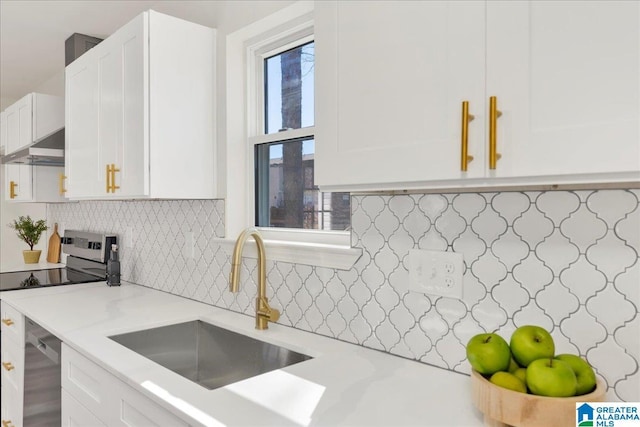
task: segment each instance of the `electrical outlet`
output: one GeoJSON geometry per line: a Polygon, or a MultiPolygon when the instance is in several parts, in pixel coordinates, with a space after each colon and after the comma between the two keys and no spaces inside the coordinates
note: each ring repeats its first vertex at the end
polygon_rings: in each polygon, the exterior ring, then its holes
{"type": "Polygon", "coordinates": [[[463,257],[460,253],[441,251],[417,250],[409,250],[409,290],[422,293],[429,295],[442,296],[462,299],[463,283],[463,257]]]}

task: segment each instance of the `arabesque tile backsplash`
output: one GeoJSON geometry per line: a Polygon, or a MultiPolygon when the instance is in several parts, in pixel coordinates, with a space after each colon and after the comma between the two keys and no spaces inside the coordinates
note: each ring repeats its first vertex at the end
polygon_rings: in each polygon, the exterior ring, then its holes
{"type": "MultiPolygon", "coordinates": [[[[497,331],[507,339],[518,325],[537,324],[551,330],[559,353],[570,352],[586,356],[609,386],[609,399],[640,401],[640,206],[640,190],[599,190],[595,191],[566,191],[352,196],[352,246],[363,248],[363,254],[352,269],[346,271],[298,264],[268,261],[268,295],[274,307],[283,309],[280,323],[464,373],[469,373],[464,347],[470,337],[482,331],[497,331]],[[414,248],[462,252],[466,265],[463,300],[429,296],[408,291],[408,251],[414,248]]],[[[58,222],[61,227],[112,233],[134,237],[121,245],[122,279],[228,309],[252,315],[255,293],[256,261],[246,260],[240,294],[231,294],[226,288],[230,267],[229,254],[214,238],[224,237],[224,200],[189,200],[185,201],[95,201],[48,205],[48,223],[58,222]],[[194,233],[196,252],[195,260],[182,254],[187,233],[194,233]]]]}

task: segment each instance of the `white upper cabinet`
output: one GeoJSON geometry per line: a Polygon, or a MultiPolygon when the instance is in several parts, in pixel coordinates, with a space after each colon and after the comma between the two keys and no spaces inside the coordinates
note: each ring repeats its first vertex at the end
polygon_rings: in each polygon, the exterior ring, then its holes
{"type": "MultiPolygon", "coordinates": [[[[36,166],[24,164],[5,164],[4,169],[5,177],[2,192],[6,201],[13,202],[60,202],[64,201],[62,167],[36,166]]],[[[0,145],[4,146],[6,150],[9,138],[9,127],[7,121],[7,110],[0,114],[0,145]]]]}
{"type": "Polygon", "coordinates": [[[62,97],[38,93],[30,93],[4,110],[7,130],[5,146],[5,154],[10,154],[33,143],[38,141],[63,128],[64,124],[64,101],[62,97]]]}
{"type": "MultiPolygon", "coordinates": [[[[477,115],[484,98],[484,4],[477,2],[316,2],[316,82],[318,89],[316,116],[316,182],[323,186],[334,187],[370,184],[375,188],[398,187],[427,180],[458,179],[464,176],[480,177],[484,175],[483,163],[476,160],[468,164],[468,172],[462,172],[460,166],[462,101],[469,101],[471,113],[477,115]]],[[[469,123],[469,151],[477,153],[485,150],[480,141],[485,127],[480,119],[469,123]]]]}
{"type": "Polygon", "coordinates": [[[502,185],[622,182],[640,179],[640,59],[640,2],[539,1],[345,2],[315,2],[316,84],[322,96],[316,97],[316,183],[324,190],[367,190],[444,188],[502,185]],[[491,122],[490,100],[495,97],[495,121],[491,122]],[[467,115],[463,115],[463,101],[468,103],[467,115]]]}
{"type": "Polygon", "coordinates": [[[215,143],[214,102],[215,30],[149,10],[138,16],[66,68],[66,168],[68,197],[72,199],[181,198],[215,198],[215,143]]]}
{"type": "Polygon", "coordinates": [[[574,174],[613,174],[593,179],[614,180],[617,173],[622,180],[626,177],[638,179],[640,162],[640,3],[635,1],[526,1],[503,2],[488,2],[487,14],[487,94],[496,96],[502,115],[497,121],[497,146],[503,157],[497,162],[495,177],[562,175],[559,180],[572,180],[574,174]]]}

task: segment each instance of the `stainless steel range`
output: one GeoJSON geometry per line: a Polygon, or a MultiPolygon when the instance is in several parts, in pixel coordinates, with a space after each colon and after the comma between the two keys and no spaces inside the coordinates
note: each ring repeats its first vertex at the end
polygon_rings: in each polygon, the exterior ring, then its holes
{"type": "Polygon", "coordinates": [[[106,280],[106,265],[110,249],[112,244],[117,244],[117,235],[85,232],[74,230],[66,230],[62,239],[62,251],[67,254],[66,267],[40,270],[19,271],[0,273],[0,291],[4,291],[73,284],[93,282],[106,280]]]}

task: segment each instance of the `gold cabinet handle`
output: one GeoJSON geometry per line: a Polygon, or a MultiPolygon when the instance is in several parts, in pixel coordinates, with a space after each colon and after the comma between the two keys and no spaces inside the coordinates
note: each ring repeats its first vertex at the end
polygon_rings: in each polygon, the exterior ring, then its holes
{"type": "Polygon", "coordinates": [[[3,322],[6,326],[10,326],[14,324],[15,322],[11,320],[13,319],[8,318],[2,319],[2,324],[3,322]]]}
{"type": "Polygon", "coordinates": [[[18,185],[16,182],[12,181],[10,181],[10,199],[13,199],[17,197],[17,193],[16,193],[15,189],[18,185]]]}
{"type": "Polygon", "coordinates": [[[115,172],[119,172],[121,170],[118,168],[116,168],[115,164],[107,164],[106,167],[106,193],[115,193],[115,190],[121,188],[115,184],[115,172]]]}
{"type": "Polygon", "coordinates": [[[67,177],[62,173],[60,173],[59,176],[59,193],[60,195],[64,195],[67,191],[64,186],[64,181],[65,181],[67,177]]]}
{"type": "Polygon", "coordinates": [[[14,427],[14,425],[11,420],[2,420],[2,426],[5,427],[14,427]]]}
{"type": "Polygon", "coordinates": [[[115,164],[111,164],[111,185],[112,193],[115,193],[115,189],[116,190],[121,188],[114,183],[116,183],[115,174],[116,172],[120,172],[120,169],[115,167],[117,166],[115,164]]]}
{"type": "Polygon", "coordinates": [[[11,362],[2,362],[3,367],[8,371],[15,369],[11,362]]]}
{"type": "Polygon", "coordinates": [[[466,172],[468,169],[468,163],[472,161],[475,157],[468,155],[468,125],[475,117],[469,113],[469,101],[462,101],[462,118],[461,141],[461,171],[466,172]]]}
{"type": "Polygon", "coordinates": [[[106,193],[110,193],[111,191],[111,186],[110,182],[111,178],[111,165],[107,164],[106,167],[106,193]]]}
{"type": "Polygon", "coordinates": [[[490,100],[490,112],[489,135],[489,169],[493,170],[496,169],[497,160],[501,159],[501,154],[497,153],[497,118],[501,116],[502,112],[497,109],[497,97],[491,95],[490,100]]]}

